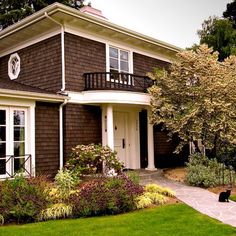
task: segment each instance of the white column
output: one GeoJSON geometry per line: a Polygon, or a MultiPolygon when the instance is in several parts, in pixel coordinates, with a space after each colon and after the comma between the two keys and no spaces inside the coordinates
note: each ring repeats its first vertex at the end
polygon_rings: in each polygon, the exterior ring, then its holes
{"type": "Polygon", "coordinates": [[[153,126],[150,122],[150,118],[149,120],[150,115],[150,111],[148,108],[147,118],[148,122],[147,122],[148,144],[148,167],[145,169],[153,171],[156,170],[154,162],[154,141],[153,126]]]}
{"type": "Polygon", "coordinates": [[[106,146],[107,144],[107,109],[106,105],[103,105],[102,108],[102,120],[101,118],[102,124],[102,146],[106,146]]]}
{"type": "Polygon", "coordinates": [[[113,151],[114,149],[114,138],[113,121],[113,109],[112,105],[109,104],[107,107],[107,144],[113,151]]]}

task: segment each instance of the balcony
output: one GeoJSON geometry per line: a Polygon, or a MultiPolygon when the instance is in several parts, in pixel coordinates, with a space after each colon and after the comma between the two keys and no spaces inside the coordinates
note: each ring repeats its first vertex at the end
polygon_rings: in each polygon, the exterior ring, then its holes
{"type": "Polygon", "coordinates": [[[146,93],[148,88],[152,86],[153,82],[149,77],[145,76],[141,76],[127,73],[105,72],[95,72],[91,73],[87,73],[83,74],[83,75],[85,82],[85,90],[110,90],[129,91],[146,93]]]}
{"type": "Polygon", "coordinates": [[[32,169],[32,158],[30,154],[28,155],[24,155],[15,157],[14,155],[9,155],[2,157],[0,157],[0,179],[10,178],[14,178],[15,174],[20,173],[21,173],[26,177],[31,177],[32,175],[31,171],[32,169]]]}

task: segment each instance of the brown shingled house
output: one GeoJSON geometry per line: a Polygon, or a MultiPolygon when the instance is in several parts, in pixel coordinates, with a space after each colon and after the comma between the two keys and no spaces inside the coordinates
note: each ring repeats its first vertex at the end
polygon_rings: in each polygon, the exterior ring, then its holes
{"type": "MultiPolygon", "coordinates": [[[[72,147],[78,144],[101,143],[108,146],[117,151],[119,159],[123,161],[126,167],[134,169],[146,168],[152,170],[163,165],[172,155],[173,143],[167,141],[166,135],[157,127],[153,127],[148,121],[150,97],[147,93],[147,88],[152,85],[152,81],[146,76],[146,72],[152,72],[154,67],[167,67],[180,49],[176,47],[113,24],[104,18],[98,10],[87,7],[84,12],[56,3],[40,11],[5,29],[0,32],[0,178],[12,177],[15,172],[23,168],[26,174],[37,174],[41,173],[54,174],[62,167],[72,147]]],[[[173,162],[175,158],[169,159],[173,162]]]]}

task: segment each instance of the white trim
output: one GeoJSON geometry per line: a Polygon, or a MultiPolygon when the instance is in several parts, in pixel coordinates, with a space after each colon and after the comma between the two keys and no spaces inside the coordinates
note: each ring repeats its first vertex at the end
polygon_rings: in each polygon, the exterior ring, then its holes
{"type": "MultiPolygon", "coordinates": [[[[44,13],[47,12],[51,15],[58,13],[59,17],[65,15],[74,17],[84,21],[92,23],[95,25],[103,27],[131,37],[137,39],[141,40],[147,43],[151,43],[155,45],[166,49],[173,52],[177,52],[183,49],[178,47],[164,42],[148,36],[142,34],[128,29],[115,24],[87,14],[81,12],[77,10],[59,3],[54,3],[43,9],[29,16],[15,24],[1,31],[0,32],[0,39],[4,38],[34,23],[39,21],[45,17],[44,13]]],[[[61,17],[63,21],[67,17],[61,17]]]]}
{"type": "Polygon", "coordinates": [[[113,121],[114,123],[113,118],[113,106],[110,104],[108,104],[107,108],[106,112],[107,110],[107,116],[106,114],[107,118],[107,144],[113,151],[114,149],[114,134],[113,121]]]}
{"type": "Polygon", "coordinates": [[[17,54],[19,53],[13,53],[15,54],[11,54],[8,61],[8,75],[11,80],[17,79],[19,75],[20,71],[21,64],[19,55],[17,54]],[[16,70],[13,74],[13,61],[15,60],[18,62],[16,63],[17,65],[15,69],[16,70]]]}
{"type": "Polygon", "coordinates": [[[104,91],[98,90],[99,91],[94,91],[74,92],[68,92],[68,96],[70,97],[69,103],[84,104],[101,104],[105,103],[105,104],[109,103],[118,104],[129,104],[144,105],[149,106],[150,104],[150,95],[146,93],[131,92],[123,91],[116,91],[108,90],[104,91]]]}
{"type": "Polygon", "coordinates": [[[169,58],[166,57],[166,58],[162,56],[148,52],[145,50],[143,51],[139,49],[136,47],[131,47],[133,46],[122,42],[118,42],[114,40],[113,41],[109,38],[100,36],[99,38],[97,35],[89,33],[82,29],[82,28],[78,30],[74,29],[74,28],[67,25],[65,25],[65,32],[78,36],[92,40],[106,44],[116,46],[114,47],[122,48],[129,51],[133,54],[133,53],[137,53],[146,56],[163,61],[171,63],[171,59],[170,61],[169,58]]]}
{"type": "MultiPolygon", "coordinates": [[[[35,102],[28,101],[24,100],[21,101],[17,99],[0,99],[0,109],[2,109],[6,111],[6,141],[7,139],[6,148],[6,154],[9,155],[13,155],[14,153],[14,142],[13,129],[14,127],[13,122],[13,118],[14,110],[23,110],[25,113],[25,123],[24,128],[25,126],[25,154],[31,154],[31,159],[32,167],[31,171],[32,175],[35,175],[35,102]]],[[[10,164],[8,167],[7,165],[8,172],[11,173],[9,168],[11,168],[10,164]]],[[[30,166],[26,166],[27,169],[30,166]]],[[[4,174],[0,176],[4,177],[4,174]]]]}
{"type": "Polygon", "coordinates": [[[64,151],[63,134],[63,107],[67,104],[68,100],[66,98],[65,101],[60,105],[59,110],[59,147],[60,151],[59,156],[60,154],[59,159],[59,169],[61,170],[63,167],[63,161],[64,151]]]}
{"type": "Polygon", "coordinates": [[[31,144],[30,142],[31,146],[30,145],[31,152],[30,150],[31,155],[32,171],[32,175],[35,176],[36,172],[36,165],[35,148],[35,102],[33,106],[32,104],[29,108],[30,114],[29,113],[30,119],[30,138],[31,144]]]}
{"type": "Polygon", "coordinates": [[[33,100],[45,101],[58,102],[63,102],[65,98],[61,95],[40,93],[34,92],[21,91],[17,90],[3,89],[0,88],[0,99],[1,97],[12,98],[26,99],[33,100]]]}
{"type": "Polygon", "coordinates": [[[6,50],[1,53],[0,52],[0,57],[2,57],[8,55],[12,53],[20,50],[24,48],[28,47],[37,43],[43,41],[59,34],[60,34],[60,29],[54,29],[46,33],[39,35],[41,36],[36,36],[33,38],[23,43],[21,43],[11,48],[6,50]]]}
{"type": "Polygon", "coordinates": [[[150,123],[151,110],[149,109],[147,109],[147,127],[148,149],[148,165],[146,169],[147,170],[154,171],[156,170],[154,160],[155,160],[154,155],[154,135],[153,124],[150,123]]]}

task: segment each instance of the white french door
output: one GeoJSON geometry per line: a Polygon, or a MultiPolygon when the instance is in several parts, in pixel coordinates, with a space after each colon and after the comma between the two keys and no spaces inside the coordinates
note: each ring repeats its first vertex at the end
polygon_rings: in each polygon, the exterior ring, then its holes
{"type": "Polygon", "coordinates": [[[20,172],[25,172],[29,170],[30,166],[26,158],[28,158],[27,153],[28,148],[26,140],[27,140],[27,109],[23,108],[13,107],[0,107],[0,176],[4,178],[9,177],[13,177],[15,173],[20,172]]]}

